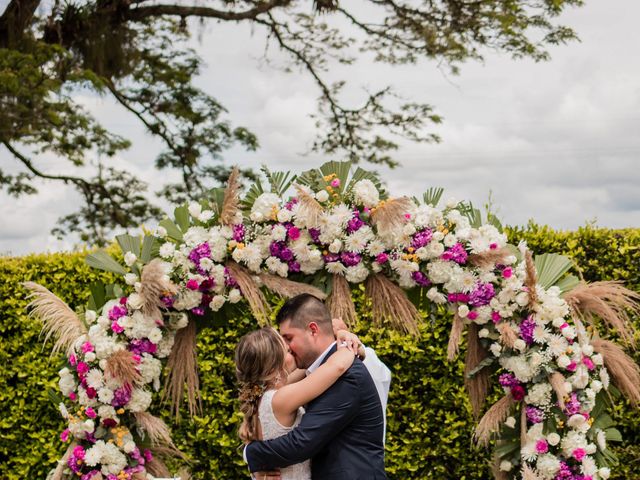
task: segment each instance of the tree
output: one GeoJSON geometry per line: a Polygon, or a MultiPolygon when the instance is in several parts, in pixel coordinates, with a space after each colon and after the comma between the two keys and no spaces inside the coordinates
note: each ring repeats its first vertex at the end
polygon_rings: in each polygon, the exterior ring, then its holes
{"type": "MultiPolygon", "coordinates": [[[[33,182],[37,178],[71,184],[81,193],[85,203],[78,211],[63,218],[55,231],[59,236],[76,231],[86,240],[104,244],[110,229],[134,227],[161,214],[143,194],[147,186],[127,172],[105,166],[105,160],[131,145],[128,140],[108,131],[73,99],[82,88],[111,96],[163,142],[164,148],[155,161],[158,169],[175,169],[183,175],[180,184],[166,185],[157,193],[175,203],[199,197],[227,176],[229,171],[222,161],[224,150],[235,144],[253,150],[259,146],[255,135],[245,128],[232,126],[220,101],[192,85],[202,63],[196,52],[186,47],[190,18],[223,22],[249,22],[264,34],[265,42],[285,52],[292,63],[284,68],[296,67],[309,74],[318,87],[317,136],[311,148],[341,159],[396,166],[393,155],[399,137],[419,142],[439,141],[428,129],[429,124],[442,121],[430,105],[412,102],[403,103],[391,86],[367,94],[357,106],[345,104],[341,94],[346,82],[329,83],[325,78],[330,59],[354,65],[358,52],[373,53],[377,61],[389,64],[411,64],[425,58],[444,63],[455,73],[465,60],[481,60],[484,50],[493,49],[520,58],[548,59],[548,45],[561,44],[577,38],[571,29],[553,22],[567,6],[580,6],[583,0],[439,0],[435,1],[385,0],[335,1],[331,0],[209,0],[203,5],[158,4],[149,0],[79,0],[46,4],[40,0],[10,0],[0,19],[0,141],[22,168],[16,175],[0,171],[0,186],[16,197],[37,192],[33,182]],[[62,156],[76,166],[94,165],[97,174],[91,177],[45,173],[38,168],[39,156],[47,152],[62,156]]],[[[254,174],[248,169],[242,173],[249,178],[254,174]]]]}

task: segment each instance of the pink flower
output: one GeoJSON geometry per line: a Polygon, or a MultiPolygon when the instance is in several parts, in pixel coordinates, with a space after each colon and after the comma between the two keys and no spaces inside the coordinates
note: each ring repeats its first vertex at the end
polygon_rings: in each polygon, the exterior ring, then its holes
{"type": "Polygon", "coordinates": [[[586,452],[585,449],[581,448],[578,448],[574,450],[572,455],[577,461],[581,462],[584,458],[586,456],[586,452]]]}
{"type": "Polygon", "coordinates": [[[288,235],[290,239],[295,241],[296,240],[300,238],[300,232],[299,228],[295,227],[290,227],[288,230],[288,235]]]}
{"type": "Polygon", "coordinates": [[[569,324],[565,322],[566,323],[564,323],[558,328],[561,330],[565,329],[565,328],[569,327],[569,324]]]}
{"type": "Polygon", "coordinates": [[[589,369],[587,370],[591,370],[595,369],[595,365],[590,357],[584,356],[582,360],[582,363],[589,369]]]}
{"type": "Polygon", "coordinates": [[[330,184],[332,188],[337,188],[339,187],[341,183],[339,179],[337,178],[333,180],[332,180],[330,184]]]}
{"type": "Polygon", "coordinates": [[[74,392],[70,392],[69,395],[70,400],[75,401],[77,400],[77,394],[74,392]]]}
{"type": "Polygon", "coordinates": [[[496,324],[500,322],[501,318],[499,312],[495,311],[493,311],[491,315],[492,321],[496,324]]]}
{"type": "Polygon", "coordinates": [[[93,345],[89,342],[88,341],[84,343],[81,348],[83,354],[84,353],[93,352],[94,350],[94,349],[93,345]]]}
{"type": "Polygon", "coordinates": [[[85,451],[83,447],[79,445],[73,449],[73,457],[80,459],[84,459],[85,453],[85,451]]]}
{"type": "Polygon", "coordinates": [[[474,320],[478,318],[478,312],[474,310],[473,310],[468,313],[467,318],[471,319],[469,320],[474,320]]]}
{"type": "Polygon", "coordinates": [[[542,439],[536,442],[536,452],[540,454],[547,453],[548,451],[548,444],[546,440],[542,439]]]}
{"type": "Polygon", "coordinates": [[[124,305],[126,306],[128,299],[127,297],[121,297],[119,300],[120,305],[124,305]]]}
{"type": "Polygon", "coordinates": [[[124,328],[123,327],[119,325],[117,321],[113,321],[111,327],[111,328],[113,332],[118,334],[123,332],[124,330],[124,328]]]}
{"type": "Polygon", "coordinates": [[[94,389],[90,387],[87,387],[86,389],[86,393],[88,398],[91,399],[95,398],[97,395],[97,391],[94,389]]]}
{"type": "Polygon", "coordinates": [[[409,213],[405,213],[404,215],[407,220],[411,219],[411,214],[409,213]]]}
{"type": "Polygon", "coordinates": [[[61,432],[60,437],[61,441],[66,442],[68,441],[70,432],[69,433],[69,429],[66,429],[61,432]]]}
{"type": "Polygon", "coordinates": [[[79,376],[82,377],[89,371],[89,366],[87,363],[83,362],[78,362],[76,369],[79,376]]]}
{"type": "Polygon", "coordinates": [[[575,372],[577,368],[577,364],[576,363],[572,361],[568,366],[567,364],[566,370],[571,372],[575,372]]]}
{"type": "Polygon", "coordinates": [[[97,416],[96,415],[95,409],[94,411],[92,407],[87,407],[85,411],[86,415],[90,418],[93,419],[97,416]]]}
{"type": "Polygon", "coordinates": [[[511,277],[513,273],[513,269],[510,267],[506,267],[502,272],[502,276],[507,279],[511,277]]]}
{"type": "Polygon", "coordinates": [[[77,362],[77,358],[75,354],[71,354],[69,357],[69,362],[71,366],[76,366],[77,362]]]}
{"type": "Polygon", "coordinates": [[[376,256],[376,262],[380,264],[383,264],[387,262],[388,260],[388,255],[385,253],[380,253],[380,254],[376,256]]]}
{"type": "Polygon", "coordinates": [[[192,290],[196,290],[199,288],[199,284],[197,280],[193,279],[189,279],[186,284],[186,288],[192,290]]]}
{"type": "Polygon", "coordinates": [[[497,249],[498,247],[497,243],[491,243],[489,246],[490,249],[493,250],[497,249]]]}

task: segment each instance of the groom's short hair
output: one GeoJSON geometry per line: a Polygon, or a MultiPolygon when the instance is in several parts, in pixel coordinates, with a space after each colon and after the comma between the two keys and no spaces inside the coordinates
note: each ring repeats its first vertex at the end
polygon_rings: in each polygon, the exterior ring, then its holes
{"type": "Polygon", "coordinates": [[[332,321],[331,316],[328,309],[322,301],[316,297],[307,293],[303,293],[287,300],[280,309],[276,317],[276,322],[279,325],[285,321],[290,321],[291,326],[298,328],[306,328],[310,322],[315,322],[325,334],[333,334],[332,321]]]}

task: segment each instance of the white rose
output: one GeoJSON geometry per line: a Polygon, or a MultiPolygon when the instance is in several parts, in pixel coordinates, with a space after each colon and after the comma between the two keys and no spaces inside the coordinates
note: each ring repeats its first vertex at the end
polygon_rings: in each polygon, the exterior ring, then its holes
{"type": "Polygon", "coordinates": [[[605,480],[609,478],[611,473],[609,468],[605,467],[603,467],[598,470],[598,472],[599,476],[603,478],[605,480]]]}
{"type": "Polygon", "coordinates": [[[510,428],[515,428],[516,423],[516,419],[512,416],[511,416],[507,418],[505,422],[505,425],[510,428]]]}
{"type": "Polygon", "coordinates": [[[140,295],[136,293],[132,293],[128,298],[127,303],[130,307],[136,310],[139,310],[143,305],[143,299],[140,295]]]}
{"type": "Polygon", "coordinates": [[[128,285],[133,285],[138,281],[138,277],[136,274],[132,273],[129,273],[124,276],[125,283],[128,285]]]}
{"type": "Polygon", "coordinates": [[[590,356],[594,353],[594,349],[592,345],[588,344],[582,346],[582,351],[586,356],[590,356]]]}
{"type": "Polygon", "coordinates": [[[94,352],[87,352],[84,357],[86,362],[93,362],[96,358],[96,356],[94,352]]]}
{"type": "Polygon", "coordinates": [[[329,198],[329,195],[327,191],[325,190],[321,190],[317,192],[316,191],[315,197],[317,201],[322,203],[326,202],[329,198]]]}
{"type": "Polygon", "coordinates": [[[562,355],[558,357],[557,362],[558,366],[563,369],[567,367],[571,362],[570,358],[566,355],[562,355]]]}
{"type": "Polygon", "coordinates": [[[342,243],[340,239],[335,239],[329,246],[329,251],[332,253],[339,253],[342,247],[342,243]]]}
{"type": "Polygon", "coordinates": [[[292,217],[292,213],[289,209],[283,208],[278,212],[277,217],[278,221],[282,223],[290,221],[292,217]]]}
{"type": "Polygon", "coordinates": [[[497,357],[500,355],[502,348],[498,343],[494,343],[490,346],[490,350],[493,355],[497,357]]]}
{"type": "Polygon", "coordinates": [[[130,267],[136,262],[137,258],[135,254],[131,252],[126,252],[126,254],[124,256],[124,261],[126,265],[130,267]]]}
{"type": "Polygon", "coordinates": [[[483,328],[478,332],[478,336],[481,338],[487,338],[489,335],[489,330],[485,328],[483,328]]]}
{"type": "Polygon", "coordinates": [[[197,218],[199,221],[205,223],[212,219],[215,213],[211,210],[203,210],[197,218]]]}
{"type": "Polygon", "coordinates": [[[551,433],[545,438],[547,438],[547,442],[552,446],[556,446],[560,442],[560,438],[559,434],[555,433],[551,433]]]}
{"type": "Polygon", "coordinates": [[[97,314],[95,311],[91,310],[86,310],[85,313],[85,321],[89,324],[91,324],[96,321],[97,315],[97,314]]]}
{"type": "Polygon", "coordinates": [[[242,295],[239,289],[233,288],[228,294],[228,299],[230,303],[236,303],[241,300],[242,296],[242,295]]]}
{"type": "Polygon", "coordinates": [[[192,217],[197,218],[199,217],[202,211],[202,208],[200,204],[196,202],[192,202],[194,203],[189,204],[188,209],[189,213],[192,217]]]}
{"type": "Polygon", "coordinates": [[[505,472],[511,471],[512,467],[513,467],[512,463],[506,460],[505,460],[500,463],[500,467],[499,467],[501,471],[507,471],[505,472]]]}
{"type": "Polygon", "coordinates": [[[224,305],[225,301],[225,300],[224,296],[220,295],[215,295],[211,301],[209,305],[212,311],[218,311],[224,305]]]}
{"type": "Polygon", "coordinates": [[[527,346],[525,341],[521,339],[519,339],[514,342],[514,348],[520,351],[523,351],[526,347],[527,346]]]}
{"type": "Polygon", "coordinates": [[[464,318],[466,318],[470,311],[467,305],[460,305],[457,310],[459,317],[464,318]]]}

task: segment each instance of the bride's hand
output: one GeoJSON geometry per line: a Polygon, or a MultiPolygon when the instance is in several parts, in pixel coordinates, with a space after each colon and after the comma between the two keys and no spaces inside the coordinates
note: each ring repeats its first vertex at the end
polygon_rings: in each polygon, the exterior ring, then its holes
{"type": "Polygon", "coordinates": [[[334,331],[339,348],[342,344],[353,351],[362,361],[365,357],[365,352],[363,344],[359,340],[358,336],[348,331],[344,322],[340,319],[333,319],[332,322],[334,327],[334,331]]]}

